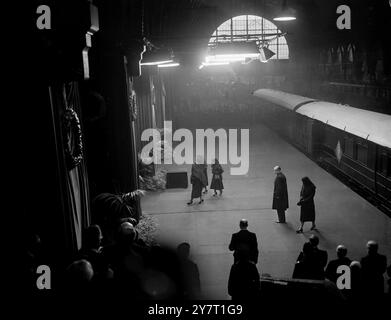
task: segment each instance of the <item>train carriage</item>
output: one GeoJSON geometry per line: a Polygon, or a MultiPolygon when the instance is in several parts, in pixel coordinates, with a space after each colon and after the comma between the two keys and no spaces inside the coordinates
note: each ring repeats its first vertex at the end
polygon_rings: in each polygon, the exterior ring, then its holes
{"type": "Polygon", "coordinates": [[[271,89],[260,89],[253,92],[254,96],[261,98],[265,102],[262,106],[264,120],[289,140],[295,146],[323,167],[363,196],[384,212],[391,216],[391,116],[388,115],[323,101],[318,101],[314,99],[271,89]]]}

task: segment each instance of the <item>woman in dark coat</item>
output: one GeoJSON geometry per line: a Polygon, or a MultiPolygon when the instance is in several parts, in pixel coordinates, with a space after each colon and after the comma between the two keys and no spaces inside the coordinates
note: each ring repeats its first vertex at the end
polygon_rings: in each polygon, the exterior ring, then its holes
{"type": "Polygon", "coordinates": [[[208,184],[209,184],[208,180],[208,176],[207,172],[208,166],[207,162],[205,160],[204,167],[204,173],[206,178],[205,183],[205,184],[203,187],[204,190],[203,193],[207,193],[208,191],[208,184]]]}
{"type": "Polygon", "coordinates": [[[214,191],[213,197],[217,195],[217,190],[219,190],[220,196],[222,195],[222,191],[224,188],[222,181],[222,174],[224,171],[219,163],[218,159],[215,159],[215,163],[212,166],[212,175],[213,175],[211,184],[210,188],[215,190],[214,191]]]}
{"type": "Polygon", "coordinates": [[[191,175],[190,180],[192,187],[191,200],[186,204],[190,205],[193,203],[193,199],[198,198],[200,198],[199,204],[203,202],[202,195],[202,190],[206,183],[205,166],[204,164],[198,161],[196,163],[192,165],[191,175]]]}
{"type": "Polygon", "coordinates": [[[308,177],[301,178],[303,183],[300,195],[300,201],[296,204],[301,207],[300,213],[300,217],[301,227],[295,232],[302,233],[303,229],[304,223],[308,221],[312,222],[311,230],[316,229],[315,220],[315,210],[314,199],[316,188],[312,182],[308,177]]]}

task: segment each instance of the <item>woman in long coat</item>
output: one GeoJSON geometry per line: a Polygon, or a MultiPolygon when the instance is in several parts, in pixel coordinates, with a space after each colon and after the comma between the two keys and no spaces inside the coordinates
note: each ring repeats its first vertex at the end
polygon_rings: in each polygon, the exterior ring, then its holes
{"type": "Polygon", "coordinates": [[[192,165],[191,175],[190,180],[192,187],[191,200],[186,204],[190,205],[193,203],[193,199],[198,198],[200,198],[199,204],[203,202],[202,195],[202,190],[206,183],[205,166],[204,164],[198,161],[196,163],[192,165]]]}
{"type": "Polygon", "coordinates": [[[304,223],[308,221],[313,223],[312,224],[311,230],[316,229],[315,220],[315,208],[314,199],[316,187],[313,183],[308,177],[301,178],[303,183],[300,195],[300,201],[296,204],[301,207],[300,214],[300,220],[301,224],[300,228],[296,232],[302,234],[304,223]]]}
{"type": "Polygon", "coordinates": [[[209,185],[208,178],[208,172],[207,174],[208,165],[205,159],[204,168],[204,172],[206,180],[205,181],[205,185],[203,185],[203,189],[204,189],[203,193],[207,193],[208,191],[208,183],[209,185]]]}
{"type": "Polygon", "coordinates": [[[222,180],[222,174],[224,171],[219,163],[218,159],[215,159],[215,163],[212,166],[212,180],[210,188],[215,190],[214,191],[213,197],[217,195],[217,190],[219,190],[220,196],[222,195],[222,191],[224,188],[222,180]]]}

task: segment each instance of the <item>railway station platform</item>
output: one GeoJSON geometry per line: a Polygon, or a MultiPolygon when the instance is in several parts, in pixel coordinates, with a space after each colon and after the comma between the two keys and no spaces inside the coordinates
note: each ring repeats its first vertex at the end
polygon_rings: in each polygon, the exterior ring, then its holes
{"type": "MultiPolygon", "coordinates": [[[[299,151],[268,128],[262,125],[253,125],[250,129],[250,166],[248,174],[244,176],[229,176],[229,165],[223,165],[224,172],[223,179],[225,189],[222,197],[212,197],[212,190],[205,197],[204,203],[187,206],[191,189],[170,189],[160,192],[149,192],[142,200],[142,209],[144,214],[152,215],[158,226],[156,236],[159,243],[169,245],[175,248],[180,242],[188,242],[191,246],[191,258],[199,266],[202,292],[205,298],[216,299],[229,299],[227,288],[229,273],[233,260],[232,252],[228,250],[231,234],[239,230],[239,219],[246,218],[249,223],[249,230],[257,234],[260,253],[259,257],[258,268],[260,274],[268,274],[274,277],[291,277],[296,259],[303,245],[313,232],[321,238],[319,247],[328,251],[329,259],[336,259],[335,249],[338,244],[344,244],[348,249],[348,256],[353,260],[358,260],[366,254],[366,241],[375,239],[379,244],[379,252],[386,255],[389,263],[391,259],[391,219],[321,168],[299,151]],[[309,231],[310,224],[305,224],[304,234],[295,234],[299,224],[299,208],[296,204],[298,200],[303,176],[309,176],[317,187],[315,199],[317,231],[309,231]],[[274,165],[280,165],[287,178],[290,208],[286,212],[287,224],[276,224],[277,212],[271,209],[274,177],[273,169],[274,165]]],[[[187,171],[190,176],[190,166],[162,165],[159,167],[169,171],[187,171]]],[[[208,169],[209,183],[211,178],[210,165],[208,169]]]]}

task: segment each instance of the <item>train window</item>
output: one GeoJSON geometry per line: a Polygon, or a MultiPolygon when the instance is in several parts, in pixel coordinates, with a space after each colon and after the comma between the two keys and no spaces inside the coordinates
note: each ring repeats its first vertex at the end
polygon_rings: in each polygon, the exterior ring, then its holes
{"type": "Polygon", "coordinates": [[[361,163],[365,165],[367,165],[368,149],[367,145],[363,143],[359,142],[356,145],[357,156],[357,160],[361,163]]]}
{"type": "Polygon", "coordinates": [[[390,155],[386,153],[382,153],[380,156],[379,171],[383,175],[388,177],[391,176],[391,155],[390,155]]]}
{"type": "Polygon", "coordinates": [[[387,160],[387,171],[386,175],[387,177],[391,177],[391,155],[388,155],[387,160]]]}
{"type": "Polygon", "coordinates": [[[329,127],[326,127],[325,134],[325,145],[330,148],[334,150],[337,144],[337,141],[334,129],[329,127]]]}
{"type": "Polygon", "coordinates": [[[353,138],[351,138],[347,136],[345,136],[344,143],[344,155],[345,155],[351,158],[354,158],[354,142],[353,138]]]}

